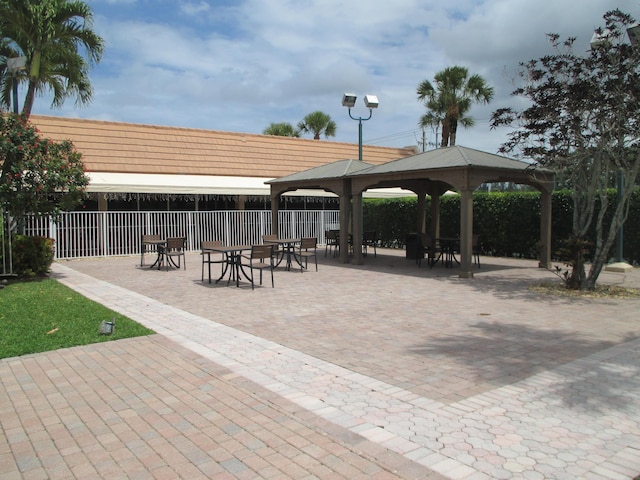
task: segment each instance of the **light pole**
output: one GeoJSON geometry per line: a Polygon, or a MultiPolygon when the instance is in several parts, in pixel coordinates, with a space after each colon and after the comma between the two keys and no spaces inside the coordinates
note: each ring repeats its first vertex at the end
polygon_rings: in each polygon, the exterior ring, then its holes
{"type": "Polygon", "coordinates": [[[351,116],[351,108],[355,105],[357,97],[355,94],[345,93],[342,99],[342,105],[348,108],[350,118],[359,122],[358,134],[359,142],[359,161],[363,161],[362,146],[362,122],[371,119],[373,110],[379,106],[378,98],[374,95],[365,95],[364,99],[365,105],[369,110],[369,115],[367,118],[351,116]]]}
{"type": "Polygon", "coordinates": [[[9,58],[7,61],[7,68],[12,77],[12,92],[13,110],[15,114],[19,114],[18,101],[18,90],[17,73],[20,71],[25,69],[26,61],[26,57],[22,56],[23,57],[9,58]]]}

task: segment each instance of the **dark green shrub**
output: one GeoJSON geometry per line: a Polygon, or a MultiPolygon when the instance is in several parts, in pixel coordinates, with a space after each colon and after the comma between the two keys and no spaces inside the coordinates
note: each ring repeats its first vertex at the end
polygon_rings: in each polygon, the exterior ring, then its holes
{"type": "Polygon", "coordinates": [[[538,192],[494,192],[492,193],[479,193],[474,196],[474,233],[481,235],[483,248],[486,253],[498,256],[511,256],[533,258],[537,257],[537,246],[540,235],[540,196],[538,192]]]}
{"type": "MultiPolygon", "coordinates": [[[[480,235],[483,254],[498,256],[513,256],[536,259],[538,253],[537,246],[540,235],[540,192],[476,192],[473,197],[474,233],[480,235]]],[[[394,199],[365,199],[363,204],[364,212],[364,229],[377,231],[384,247],[403,247],[407,234],[417,230],[417,198],[410,197],[394,199]]],[[[564,242],[571,237],[572,227],[573,204],[570,190],[555,191],[552,196],[552,256],[558,260],[564,242]]],[[[624,258],[632,264],[640,262],[640,190],[636,190],[631,200],[628,216],[624,226],[624,258]]],[[[440,235],[444,237],[456,237],[460,231],[460,195],[445,195],[441,197],[440,216],[440,235]]],[[[616,190],[612,189],[608,194],[609,207],[604,220],[605,229],[610,222],[613,209],[616,203],[616,190]]],[[[430,212],[430,198],[426,199],[426,224],[427,232],[431,223],[430,212]]],[[[596,244],[595,221],[585,240],[596,244]]],[[[596,207],[596,216],[601,206],[598,199],[596,207]]],[[[609,255],[614,254],[613,248],[609,255]]]]}
{"type": "Polygon", "coordinates": [[[407,233],[416,231],[417,202],[415,198],[397,198],[395,199],[366,199],[363,203],[363,213],[364,231],[376,231],[382,246],[396,248],[403,247],[407,233]]]}
{"type": "MultiPolygon", "coordinates": [[[[440,199],[440,237],[455,237],[459,236],[460,228],[460,196],[448,194],[449,195],[443,195],[440,199]]],[[[432,222],[430,208],[427,211],[427,229],[429,229],[432,222]]]]}
{"type": "Polygon", "coordinates": [[[49,272],[54,256],[54,240],[46,237],[38,236],[14,235],[12,245],[13,270],[16,275],[23,277],[31,277],[44,275],[49,272]]]}

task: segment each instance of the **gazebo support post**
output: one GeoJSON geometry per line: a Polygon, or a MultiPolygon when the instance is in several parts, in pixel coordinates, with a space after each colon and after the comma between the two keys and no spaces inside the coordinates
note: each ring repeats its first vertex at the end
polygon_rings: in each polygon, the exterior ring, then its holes
{"type": "Polygon", "coordinates": [[[271,201],[271,230],[272,234],[277,235],[279,234],[279,224],[278,219],[279,215],[278,213],[279,209],[279,205],[280,193],[273,193],[273,186],[271,189],[271,193],[270,197],[271,201]]]}
{"type": "Polygon", "coordinates": [[[340,263],[349,263],[349,244],[348,240],[349,228],[349,223],[351,207],[351,202],[349,192],[343,192],[340,196],[340,235],[339,239],[340,245],[340,263]]]}
{"type": "Polygon", "coordinates": [[[353,256],[352,263],[356,265],[360,265],[364,264],[364,260],[362,252],[363,222],[363,201],[362,192],[352,195],[353,203],[353,213],[352,217],[353,231],[353,256]]]}
{"type": "Polygon", "coordinates": [[[472,263],[472,249],[473,227],[473,193],[471,189],[464,189],[460,191],[461,212],[460,223],[460,261],[459,278],[473,278],[472,263]]]}

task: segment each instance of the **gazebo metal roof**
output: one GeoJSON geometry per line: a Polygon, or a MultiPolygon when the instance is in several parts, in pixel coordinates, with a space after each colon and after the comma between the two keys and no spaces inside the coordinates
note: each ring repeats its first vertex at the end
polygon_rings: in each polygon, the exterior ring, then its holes
{"type": "Polygon", "coordinates": [[[351,159],[345,159],[323,165],[265,182],[267,184],[272,184],[292,182],[292,183],[341,178],[347,177],[360,171],[367,170],[375,165],[351,159]]]}
{"type": "Polygon", "coordinates": [[[296,189],[299,185],[307,188],[311,184],[316,184],[322,189],[323,181],[334,183],[336,179],[353,178],[369,178],[372,186],[390,182],[402,186],[403,181],[413,180],[418,178],[442,181],[450,180],[450,185],[456,189],[461,172],[473,172],[486,178],[479,183],[495,181],[509,181],[534,185],[548,183],[552,177],[551,172],[537,167],[533,164],[503,156],[461,146],[454,146],[433,150],[387,162],[377,166],[351,159],[341,160],[265,182],[278,190],[286,185],[290,189],[296,189]]]}
{"type": "Polygon", "coordinates": [[[394,160],[370,168],[362,173],[374,173],[401,172],[430,169],[428,170],[467,167],[478,167],[496,169],[521,170],[531,166],[529,163],[482,151],[461,146],[453,146],[451,147],[441,148],[394,160]]]}

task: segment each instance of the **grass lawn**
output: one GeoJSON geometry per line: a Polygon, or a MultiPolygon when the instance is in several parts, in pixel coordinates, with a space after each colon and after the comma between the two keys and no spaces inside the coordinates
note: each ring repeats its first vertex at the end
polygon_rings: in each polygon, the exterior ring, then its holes
{"type": "Polygon", "coordinates": [[[0,290],[0,358],[5,358],[81,345],[152,334],[152,330],[146,328],[136,322],[84,297],[53,279],[37,280],[11,283],[0,290]],[[112,335],[103,335],[99,333],[99,327],[102,320],[111,321],[115,318],[115,327],[112,335]]]}

